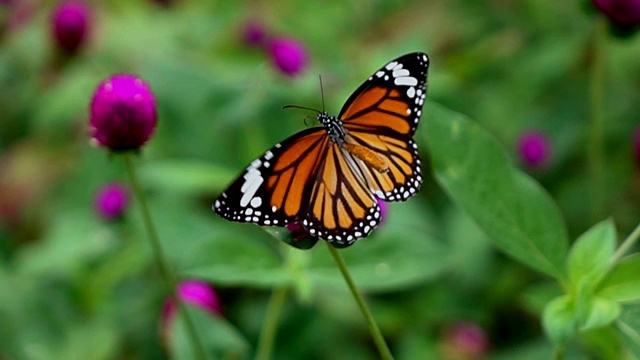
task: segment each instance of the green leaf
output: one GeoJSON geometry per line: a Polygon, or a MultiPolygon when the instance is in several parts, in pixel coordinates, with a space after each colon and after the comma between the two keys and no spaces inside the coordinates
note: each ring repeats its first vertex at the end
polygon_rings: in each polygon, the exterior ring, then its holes
{"type": "Polygon", "coordinates": [[[557,206],[543,188],[528,176],[512,166],[505,151],[492,136],[478,125],[463,115],[428,102],[424,109],[426,116],[422,129],[431,157],[436,178],[453,199],[455,203],[467,212],[486,233],[494,244],[508,254],[535,269],[559,279],[564,279],[564,266],[568,241],[566,228],[560,212],[557,206]]]}
{"type": "MultiPolygon", "coordinates": [[[[187,309],[194,324],[195,329],[202,344],[205,350],[212,359],[244,359],[248,358],[249,352],[249,345],[247,341],[235,327],[221,317],[210,314],[199,308],[188,306],[187,309]]],[[[169,329],[168,337],[169,342],[172,346],[172,359],[195,359],[199,357],[194,356],[191,339],[188,336],[184,320],[181,313],[179,317],[175,317],[169,329]]]]}
{"type": "Polygon", "coordinates": [[[636,358],[640,358],[640,305],[634,305],[625,307],[619,319],[616,323],[616,327],[627,345],[629,350],[636,358]]]}
{"type": "Polygon", "coordinates": [[[578,238],[570,250],[568,258],[568,271],[570,281],[574,290],[583,287],[593,290],[605,274],[612,256],[614,252],[616,243],[616,232],[614,224],[611,220],[606,220],[597,224],[590,229],[578,238]]]}
{"type": "MultiPolygon", "coordinates": [[[[428,211],[419,206],[419,203],[413,201],[389,206],[389,220],[370,237],[360,240],[350,247],[339,250],[344,258],[358,288],[363,291],[374,292],[397,291],[421,284],[442,274],[450,265],[450,249],[432,237],[436,223],[431,217],[428,211]]],[[[346,284],[333,259],[323,244],[318,244],[312,251],[312,258],[308,270],[308,277],[317,286],[332,290],[346,289],[346,284]]]]}
{"type": "Polygon", "coordinates": [[[598,295],[617,301],[633,301],[640,300],[640,275],[640,254],[633,254],[619,261],[603,280],[599,287],[598,295]]]}
{"type": "Polygon", "coordinates": [[[601,327],[608,325],[617,319],[621,313],[621,307],[617,302],[601,297],[596,297],[591,301],[587,318],[581,326],[581,330],[591,329],[601,327]]]}
{"type": "Polygon", "coordinates": [[[564,295],[554,299],[545,307],[542,320],[544,329],[551,340],[558,345],[564,345],[575,333],[577,329],[577,323],[574,304],[569,296],[564,295]]]}
{"type": "Polygon", "coordinates": [[[194,194],[211,193],[218,192],[225,187],[236,173],[225,168],[216,166],[210,163],[193,160],[164,160],[145,164],[140,169],[141,178],[145,184],[153,188],[169,193],[194,194]]]}
{"type": "Polygon", "coordinates": [[[205,279],[216,285],[233,286],[244,286],[268,289],[273,287],[292,283],[291,275],[287,270],[277,252],[267,246],[272,241],[266,233],[262,232],[262,236],[250,237],[243,233],[229,234],[217,234],[207,241],[193,248],[188,257],[190,261],[189,268],[183,271],[183,275],[205,279]]]}

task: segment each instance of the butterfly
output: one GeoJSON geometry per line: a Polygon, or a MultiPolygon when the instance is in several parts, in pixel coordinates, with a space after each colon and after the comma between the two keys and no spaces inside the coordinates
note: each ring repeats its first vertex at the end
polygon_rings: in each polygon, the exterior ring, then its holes
{"type": "Polygon", "coordinates": [[[342,245],[350,245],[358,239],[368,236],[380,222],[381,214],[377,199],[385,201],[404,201],[417,193],[423,180],[417,145],[413,138],[420,119],[425,98],[429,60],[426,54],[417,52],[405,55],[389,62],[368,78],[348,99],[337,117],[322,111],[316,117],[323,126],[307,128],[278,143],[249,165],[246,169],[214,202],[213,210],[222,217],[231,221],[254,223],[264,226],[285,226],[290,223],[301,222],[305,230],[312,236],[342,245]]]}

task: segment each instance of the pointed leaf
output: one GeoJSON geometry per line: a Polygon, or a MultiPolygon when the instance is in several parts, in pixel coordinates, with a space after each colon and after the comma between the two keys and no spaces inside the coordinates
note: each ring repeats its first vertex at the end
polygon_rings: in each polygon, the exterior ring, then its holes
{"type": "Polygon", "coordinates": [[[621,260],[615,266],[605,278],[599,287],[600,290],[598,294],[607,298],[618,301],[635,301],[640,300],[640,254],[634,254],[621,260]]]}
{"type": "Polygon", "coordinates": [[[575,333],[577,329],[577,321],[574,306],[570,297],[565,295],[554,299],[545,307],[543,314],[543,326],[550,339],[555,343],[561,345],[565,344],[575,333]]]}
{"type": "Polygon", "coordinates": [[[590,289],[594,289],[605,274],[615,249],[616,239],[616,231],[612,220],[606,220],[597,224],[590,229],[578,238],[571,248],[568,259],[568,272],[571,283],[574,289],[584,286],[590,289]]]}
{"type": "Polygon", "coordinates": [[[605,326],[610,324],[620,316],[621,312],[621,307],[617,302],[601,297],[595,297],[590,305],[589,314],[583,325],[582,323],[581,329],[584,330],[605,326]]]}
{"type": "Polygon", "coordinates": [[[500,249],[522,262],[544,273],[560,279],[564,278],[564,265],[568,241],[564,222],[557,206],[543,188],[528,176],[512,166],[505,151],[489,133],[463,115],[440,107],[431,102],[425,106],[426,120],[422,128],[430,153],[436,178],[456,203],[470,215],[500,249]]]}

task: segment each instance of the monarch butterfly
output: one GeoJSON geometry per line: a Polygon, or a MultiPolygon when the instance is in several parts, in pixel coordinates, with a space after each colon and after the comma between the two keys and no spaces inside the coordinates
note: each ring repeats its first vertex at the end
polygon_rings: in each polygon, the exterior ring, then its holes
{"type": "Polygon", "coordinates": [[[213,210],[223,218],[233,221],[254,223],[265,226],[284,226],[289,223],[300,221],[309,234],[342,245],[349,245],[358,239],[368,236],[380,221],[380,209],[376,198],[386,201],[405,201],[419,190],[423,180],[417,146],[413,139],[420,117],[426,93],[426,85],[429,60],[425,53],[411,53],[392,60],[368,78],[348,99],[337,117],[319,111],[317,118],[323,126],[305,129],[277,144],[251,163],[246,169],[213,204],[213,210]]]}

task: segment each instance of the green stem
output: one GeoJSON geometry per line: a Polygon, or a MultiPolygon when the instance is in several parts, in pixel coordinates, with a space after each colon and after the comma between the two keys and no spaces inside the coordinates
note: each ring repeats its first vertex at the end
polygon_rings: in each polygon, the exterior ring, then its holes
{"type": "Polygon", "coordinates": [[[602,109],[604,90],[604,63],[606,24],[604,17],[599,17],[595,26],[592,46],[589,94],[590,110],[590,119],[588,147],[589,170],[591,182],[590,185],[590,192],[592,201],[591,210],[591,216],[593,221],[600,220],[604,212],[604,147],[603,149],[604,123],[602,109]]]}
{"type": "Polygon", "coordinates": [[[623,242],[618,248],[612,257],[610,262],[611,266],[615,265],[628,251],[637,242],[640,237],[640,224],[638,224],[631,233],[627,236],[623,242]]]}
{"type": "Polygon", "coordinates": [[[140,183],[138,177],[133,161],[133,155],[130,151],[123,155],[134,195],[139,204],[143,221],[155,258],[156,263],[165,282],[171,297],[178,306],[187,330],[187,334],[192,343],[192,347],[197,358],[201,360],[206,360],[208,357],[203,345],[197,334],[194,324],[188,311],[185,305],[177,294],[176,280],[161,246],[158,234],[151,218],[148,204],[140,183]]]}
{"type": "Polygon", "coordinates": [[[566,349],[564,347],[556,346],[555,346],[553,350],[552,357],[553,360],[561,360],[565,358],[565,353],[566,349]]]}
{"type": "Polygon", "coordinates": [[[393,360],[393,357],[377,324],[362,295],[356,285],[351,276],[344,260],[338,250],[327,242],[326,243],[330,252],[337,264],[346,282],[366,320],[370,331],[381,358],[385,360],[393,360]]]}
{"type": "Polygon", "coordinates": [[[286,285],[274,289],[272,293],[268,304],[264,322],[261,331],[255,358],[257,360],[268,360],[270,356],[276,336],[276,332],[279,318],[285,302],[287,291],[286,285]]]}

